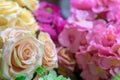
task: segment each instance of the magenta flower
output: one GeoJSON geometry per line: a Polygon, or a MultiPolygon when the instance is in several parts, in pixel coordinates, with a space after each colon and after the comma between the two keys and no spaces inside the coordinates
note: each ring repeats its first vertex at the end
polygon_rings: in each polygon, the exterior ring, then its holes
{"type": "Polygon", "coordinates": [[[53,19],[58,16],[60,16],[60,12],[58,8],[56,7],[58,6],[55,6],[46,2],[41,2],[39,3],[39,7],[35,12],[34,10],[34,15],[38,22],[45,23],[52,23],[53,19]]]}
{"type": "Polygon", "coordinates": [[[66,23],[66,21],[61,17],[55,17],[53,21],[53,25],[55,30],[56,30],[57,34],[61,33],[61,32],[63,29],[66,23]]]}
{"type": "Polygon", "coordinates": [[[39,25],[40,31],[47,32],[53,40],[57,40],[57,34],[55,30],[50,26],[52,25],[46,24],[41,24],[43,23],[39,24],[40,26],[39,25]]]}
{"type": "Polygon", "coordinates": [[[57,40],[59,33],[63,30],[64,26],[66,23],[66,21],[62,18],[59,10],[58,7],[52,4],[45,2],[40,2],[39,4],[39,8],[35,11],[33,12],[36,19],[39,24],[39,28],[41,32],[42,31],[46,32],[50,35],[53,40],[53,41],[57,42],[57,40]]]}

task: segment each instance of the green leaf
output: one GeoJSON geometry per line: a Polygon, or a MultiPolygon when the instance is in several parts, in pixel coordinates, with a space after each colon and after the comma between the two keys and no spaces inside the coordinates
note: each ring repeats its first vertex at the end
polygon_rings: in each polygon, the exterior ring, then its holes
{"type": "Polygon", "coordinates": [[[41,75],[42,76],[43,76],[45,71],[42,67],[38,67],[36,70],[37,74],[41,75]]]}
{"type": "Polygon", "coordinates": [[[58,76],[55,80],[71,80],[64,77],[62,75],[58,76]]]}
{"type": "Polygon", "coordinates": [[[68,77],[68,79],[64,77],[61,75],[57,77],[57,75],[55,71],[54,70],[50,70],[48,75],[42,76],[44,77],[37,79],[40,80],[70,80],[68,77]]]}
{"type": "Polygon", "coordinates": [[[26,78],[26,76],[25,75],[21,75],[19,76],[14,80],[25,80],[26,78]]]}
{"type": "Polygon", "coordinates": [[[119,80],[120,78],[120,73],[118,73],[118,74],[114,76],[111,80],[119,80]]]}
{"type": "Polygon", "coordinates": [[[118,80],[118,78],[116,77],[114,77],[110,80],[118,80]]]}
{"type": "Polygon", "coordinates": [[[116,76],[116,77],[120,78],[120,74],[119,72],[116,76]]]}

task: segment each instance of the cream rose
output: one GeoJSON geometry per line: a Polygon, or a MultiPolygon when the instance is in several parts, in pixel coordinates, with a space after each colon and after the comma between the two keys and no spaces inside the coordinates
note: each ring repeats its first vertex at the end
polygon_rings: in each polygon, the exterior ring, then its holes
{"type": "Polygon", "coordinates": [[[30,9],[32,11],[33,11],[38,8],[38,0],[12,0],[15,1],[22,7],[26,7],[30,9]]]}
{"type": "Polygon", "coordinates": [[[38,25],[35,19],[30,11],[24,8],[23,9],[22,7],[21,12],[16,23],[16,26],[20,26],[26,28],[27,30],[36,31],[38,30],[38,25]]]}
{"type": "Polygon", "coordinates": [[[14,80],[18,75],[25,74],[27,76],[26,80],[30,80],[33,76],[33,74],[36,68],[42,65],[42,59],[44,52],[44,43],[43,43],[35,38],[36,37],[23,33],[21,34],[20,34],[14,37],[7,39],[4,44],[2,58],[2,71],[3,77],[6,77],[4,78],[14,80]]]}
{"type": "Polygon", "coordinates": [[[23,34],[27,33],[25,34],[31,34],[31,35],[33,34],[29,31],[25,30],[25,28],[17,27],[11,27],[13,28],[8,28],[0,32],[0,43],[2,40],[3,43],[10,38],[13,38],[19,35],[20,34],[25,33],[23,34]]]}
{"type": "Polygon", "coordinates": [[[0,4],[0,30],[2,30],[6,28],[7,27],[14,26],[17,20],[18,15],[20,14],[21,10],[18,4],[14,2],[6,1],[8,2],[1,1],[0,4]]]}
{"type": "Polygon", "coordinates": [[[44,42],[45,44],[45,50],[44,48],[45,54],[44,53],[43,57],[42,64],[43,62],[42,66],[47,70],[48,70],[58,67],[58,62],[56,50],[55,46],[49,35],[46,33],[41,32],[38,37],[39,40],[44,42]]]}

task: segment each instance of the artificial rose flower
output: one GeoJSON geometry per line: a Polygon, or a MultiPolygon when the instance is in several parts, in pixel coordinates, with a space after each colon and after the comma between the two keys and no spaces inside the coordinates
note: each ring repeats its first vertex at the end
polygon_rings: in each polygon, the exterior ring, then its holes
{"type": "Polygon", "coordinates": [[[31,32],[24,29],[25,28],[18,27],[14,27],[12,28],[8,28],[0,32],[0,38],[3,40],[0,42],[4,42],[3,43],[9,39],[9,38],[13,38],[23,33],[29,33],[30,35],[31,32]]]}
{"type": "Polygon", "coordinates": [[[59,66],[69,71],[69,72],[73,72],[75,68],[75,63],[76,65],[75,59],[73,53],[72,53],[66,48],[62,48],[62,47],[58,49],[58,56],[59,62],[59,66]]]}
{"type": "Polygon", "coordinates": [[[57,7],[57,6],[50,4],[46,2],[40,2],[40,4],[38,5],[40,5],[38,9],[35,11],[34,10],[34,15],[36,18],[38,22],[47,23],[52,23],[53,19],[56,17],[60,16],[60,12],[58,8],[57,7]]]}
{"type": "Polygon", "coordinates": [[[71,52],[76,52],[79,48],[80,45],[86,45],[87,44],[86,40],[86,36],[88,31],[86,28],[79,26],[78,26],[74,24],[67,24],[63,30],[60,34],[58,39],[61,45],[70,49],[71,52]],[[77,35],[78,34],[80,35],[77,35]]]}
{"type": "Polygon", "coordinates": [[[38,30],[38,26],[37,23],[34,18],[31,12],[28,10],[24,8],[22,8],[21,11],[20,16],[19,14],[18,19],[16,23],[16,26],[20,26],[32,31],[37,31],[38,30]]]}
{"type": "Polygon", "coordinates": [[[18,3],[21,7],[26,7],[32,11],[36,10],[38,7],[38,0],[12,0],[18,3]]]}
{"type": "Polygon", "coordinates": [[[73,78],[74,75],[73,72],[75,69],[76,62],[75,61],[74,54],[70,52],[67,48],[60,47],[60,49],[59,47],[57,51],[58,53],[58,60],[59,66],[57,70],[58,74],[62,74],[64,76],[68,77],[73,78]]]}
{"type": "Polygon", "coordinates": [[[47,32],[53,40],[57,40],[57,34],[55,30],[56,29],[53,29],[51,25],[47,24],[39,24],[40,26],[39,25],[40,31],[47,32]]]}
{"type": "Polygon", "coordinates": [[[40,32],[39,36],[38,34],[38,39],[43,42],[45,43],[45,47],[44,52],[45,52],[43,56],[42,63],[42,67],[46,69],[46,70],[50,70],[54,68],[57,68],[58,66],[57,62],[58,62],[56,49],[54,44],[50,37],[47,33],[40,32]]]}
{"type": "Polygon", "coordinates": [[[19,13],[20,15],[21,10],[18,4],[17,3],[8,1],[6,2],[5,3],[4,1],[0,3],[0,30],[2,30],[6,28],[7,27],[14,26],[17,20],[19,13]]]}
{"type": "MultiPolygon", "coordinates": [[[[13,80],[18,76],[22,74],[25,74],[26,78],[26,80],[28,80],[32,79],[34,71],[35,71],[35,69],[42,65],[42,59],[44,52],[44,44],[40,41],[35,38],[35,37],[28,33],[22,33],[12,38],[7,39],[4,44],[2,56],[2,73],[3,77],[7,78],[5,79],[9,79],[13,80]]],[[[16,33],[16,30],[15,32],[14,30],[15,34],[10,33],[13,35],[17,34],[16,33]]]]}

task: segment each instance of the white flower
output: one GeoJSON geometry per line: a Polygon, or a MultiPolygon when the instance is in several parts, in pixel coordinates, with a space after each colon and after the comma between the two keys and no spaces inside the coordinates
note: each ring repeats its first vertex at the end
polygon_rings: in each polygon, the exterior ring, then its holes
{"type": "Polygon", "coordinates": [[[43,43],[35,38],[34,36],[29,35],[22,33],[14,37],[10,38],[5,41],[3,49],[2,62],[2,72],[4,73],[2,73],[5,78],[8,79],[14,80],[17,76],[22,74],[26,74],[27,76],[26,80],[30,80],[33,76],[33,74],[36,68],[42,65],[42,59],[44,52],[44,43],[43,43]]]}

